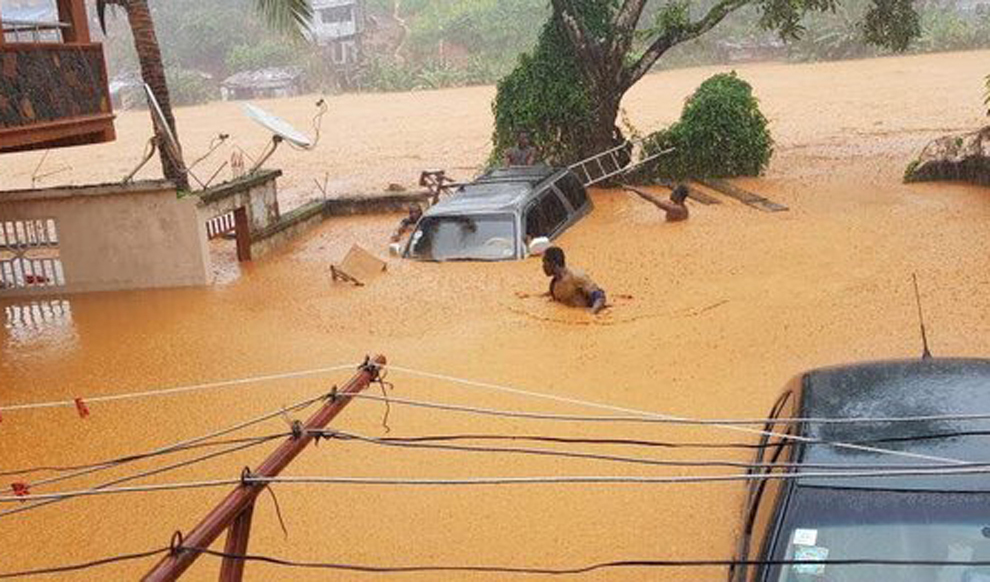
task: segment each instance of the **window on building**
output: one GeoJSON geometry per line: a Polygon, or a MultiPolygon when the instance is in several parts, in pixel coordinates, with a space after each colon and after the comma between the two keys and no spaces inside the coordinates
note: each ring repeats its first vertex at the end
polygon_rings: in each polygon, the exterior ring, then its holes
{"type": "Polygon", "coordinates": [[[326,8],[319,10],[322,24],[338,24],[349,23],[354,20],[353,13],[353,5],[346,5],[344,6],[337,6],[326,8]]]}
{"type": "Polygon", "coordinates": [[[55,219],[33,219],[29,220],[0,220],[0,291],[7,289],[44,288],[61,287],[65,285],[65,278],[60,253],[57,225],[55,219]]]}

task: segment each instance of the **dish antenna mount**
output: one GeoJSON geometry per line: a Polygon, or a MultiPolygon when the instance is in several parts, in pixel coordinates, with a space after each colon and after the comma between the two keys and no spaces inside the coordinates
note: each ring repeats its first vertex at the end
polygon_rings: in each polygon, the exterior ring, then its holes
{"type": "Polygon", "coordinates": [[[325,99],[320,99],[316,104],[318,111],[313,121],[314,129],[314,135],[312,139],[295,129],[292,125],[280,118],[250,103],[243,105],[244,113],[252,120],[272,133],[271,141],[249,173],[257,172],[261,167],[275,152],[284,141],[297,150],[309,151],[313,150],[319,142],[321,121],[328,109],[325,99]]]}
{"type": "Polygon", "coordinates": [[[182,156],[182,150],[164,115],[160,106],[149,85],[145,83],[144,87],[155,131],[146,148],[144,156],[139,164],[122,181],[126,184],[132,182],[135,176],[151,159],[159,148],[182,172],[187,172],[182,156]]]}

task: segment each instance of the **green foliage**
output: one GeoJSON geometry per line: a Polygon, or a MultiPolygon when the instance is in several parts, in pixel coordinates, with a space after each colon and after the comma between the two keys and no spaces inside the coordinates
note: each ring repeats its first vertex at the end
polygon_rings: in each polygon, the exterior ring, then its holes
{"type": "Polygon", "coordinates": [[[210,79],[198,72],[175,68],[166,68],[166,75],[172,106],[186,106],[207,103],[216,95],[216,88],[210,79]]]}
{"type": "Polygon", "coordinates": [[[773,153],[773,141],[768,129],[768,121],[762,113],[750,85],[733,73],[714,75],[704,82],[687,101],[679,121],[667,129],[650,136],[646,152],[654,153],[673,148],[673,152],[663,157],[657,165],[647,171],[649,178],[666,177],[681,179],[692,177],[724,177],[761,175],[768,165],[773,153]]]}
{"type": "MultiPolygon", "coordinates": [[[[499,161],[506,149],[514,145],[519,130],[527,130],[545,161],[552,163],[574,160],[595,131],[593,105],[579,70],[573,46],[559,16],[554,16],[545,25],[533,52],[521,56],[515,69],[498,83],[497,94],[492,106],[495,117],[495,128],[491,161],[499,161]]],[[[573,3],[586,27],[594,34],[605,34],[615,5],[614,1],[588,0],[577,0],[573,3]]]]}
{"type": "Polygon", "coordinates": [[[864,38],[870,44],[900,52],[905,51],[920,34],[920,17],[913,4],[913,0],[873,0],[873,5],[867,12],[863,21],[864,38]]]}
{"type": "Polygon", "coordinates": [[[231,47],[226,56],[226,71],[234,72],[292,65],[298,63],[300,55],[298,49],[287,43],[268,40],[254,44],[244,44],[231,47]]]}
{"type": "Polygon", "coordinates": [[[985,10],[969,15],[964,15],[953,9],[935,6],[922,11],[920,38],[914,47],[921,52],[928,52],[962,50],[990,47],[990,10],[985,10]]]}

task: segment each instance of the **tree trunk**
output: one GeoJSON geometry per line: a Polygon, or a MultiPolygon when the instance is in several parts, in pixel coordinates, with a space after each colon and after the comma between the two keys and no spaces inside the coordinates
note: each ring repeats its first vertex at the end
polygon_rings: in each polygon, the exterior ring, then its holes
{"type": "Polygon", "coordinates": [[[625,139],[621,131],[616,125],[623,93],[616,88],[611,88],[596,92],[590,95],[596,105],[593,115],[592,123],[588,139],[581,149],[581,154],[585,157],[589,157],[605,151],[621,144],[625,139]]]}
{"type": "MultiPolygon", "coordinates": [[[[174,136],[178,139],[161,53],[147,0],[128,0],[125,5],[128,20],[133,36],[136,52],[139,59],[142,77],[151,89],[174,136]]],[[[179,190],[190,190],[186,173],[179,163],[164,152],[162,147],[159,151],[164,177],[174,183],[179,190]]]]}

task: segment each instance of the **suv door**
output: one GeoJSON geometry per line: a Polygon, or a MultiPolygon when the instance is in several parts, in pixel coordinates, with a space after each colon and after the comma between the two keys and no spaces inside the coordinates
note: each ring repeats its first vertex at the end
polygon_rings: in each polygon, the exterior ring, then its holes
{"type": "Polygon", "coordinates": [[[534,202],[527,207],[524,220],[525,226],[525,234],[527,242],[535,238],[542,237],[553,239],[567,222],[569,217],[568,210],[561,197],[554,189],[548,188],[539,194],[534,202]]]}

